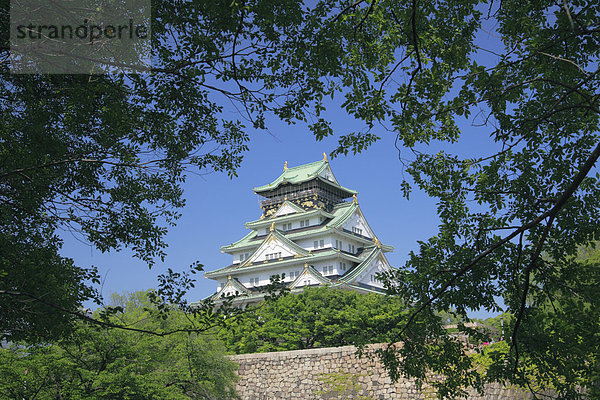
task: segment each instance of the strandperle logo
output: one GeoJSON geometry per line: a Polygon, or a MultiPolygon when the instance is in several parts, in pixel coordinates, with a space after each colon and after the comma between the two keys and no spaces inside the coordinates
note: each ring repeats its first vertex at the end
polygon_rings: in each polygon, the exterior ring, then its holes
{"type": "Polygon", "coordinates": [[[134,24],[134,20],[130,18],[127,24],[99,26],[100,25],[90,25],[86,18],[81,25],[74,27],[70,25],[37,25],[31,24],[27,25],[19,25],[15,28],[17,32],[16,39],[22,39],[28,38],[34,40],[57,39],[70,39],[79,38],[93,43],[104,38],[109,39],[117,39],[132,38],[144,39],[148,38],[149,30],[147,26],[134,24]]]}
{"type": "Polygon", "coordinates": [[[151,49],[150,0],[129,0],[125,1],[105,0],[40,0],[33,2],[29,0],[11,0],[10,29],[10,69],[12,73],[22,74],[37,73],[69,73],[98,74],[128,72],[149,72],[151,68],[151,49]]]}

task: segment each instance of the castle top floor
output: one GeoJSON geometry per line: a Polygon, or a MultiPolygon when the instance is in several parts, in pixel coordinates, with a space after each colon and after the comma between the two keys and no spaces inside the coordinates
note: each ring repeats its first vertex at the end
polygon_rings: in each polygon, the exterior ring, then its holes
{"type": "Polygon", "coordinates": [[[340,185],[332,172],[325,154],[323,160],[295,167],[287,168],[287,161],[281,175],[271,183],[254,188],[254,192],[265,198],[261,202],[261,207],[263,211],[263,217],[270,217],[286,200],[290,200],[304,209],[319,209],[330,211],[336,205],[348,198],[354,196],[357,192],[340,185]]]}

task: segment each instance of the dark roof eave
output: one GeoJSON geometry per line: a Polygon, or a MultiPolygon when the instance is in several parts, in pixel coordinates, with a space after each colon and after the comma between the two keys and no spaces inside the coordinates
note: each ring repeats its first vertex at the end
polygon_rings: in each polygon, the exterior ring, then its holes
{"type": "MultiPolygon", "coordinates": [[[[340,185],[330,181],[317,176],[297,183],[280,182],[276,185],[272,187],[262,189],[256,188],[253,189],[254,192],[259,195],[263,195],[260,193],[264,193],[275,190],[282,186],[286,184],[295,185],[299,185],[303,183],[308,182],[313,179],[314,179],[327,184],[332,188],[338,190],[339,192],[347,194],[346,196],[339,196],[342,198],[348,198],[353,196],[353,195],[358,193],[356,190],[348,189],[340,185]]],[[[269,198],[266,196],[262,196],[265,197],[269,198]]]]}

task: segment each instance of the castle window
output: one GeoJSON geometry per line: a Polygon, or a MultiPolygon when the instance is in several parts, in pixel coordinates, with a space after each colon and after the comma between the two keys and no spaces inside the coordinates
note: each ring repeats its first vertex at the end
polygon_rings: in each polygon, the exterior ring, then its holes
{"type": "Polygon", "coordinates": [[[323,248],[324,246],[324,240],[320,240],[318,241],[314,241],[313,244],[315,249],[318,248],[323,248]]]}
{"type": "Polygon", "coordinates": [[[281,252],[278,252],[274,253],[269,253],[265,254],[266,261],[267,260],[272,260],[274,259],[281,258],[282,253],[281,252]]]}
{"type": "Polygon", "coordinates": [[[292,271],[291,270],[290,275],[291,280],[295,280],[299,275],[299,271],[292,271]]]}
{"type": "Polygon", "coordinates": [[[323,274],[324,275],[329,275],[333,274],[333,265],[328,265],[330,266],[325,266],[322,268],[323,274]]]}
{"type": "Polygon", "coordinates": [[[348,251],[351,253],[355,253],[355,247],[354,245],[348,244],[348,251]]]}
{"type": "Polygon", "coordinates": [[[286,223],[288,224],[283,224],[283,230],[291,230],[292,228],[292,223],[286,223]]]}
{"type": "Polygon", "coordinates": [[[339,264],[340,268],[342,271],[346,271],[346,263],[344,262],[340,262],[339,264]]]}
{"type": "Polygon", "coordinates": [[[308,227],[310,225],[310,221],[307,219],[308,220],[304,220],[300,221],[300,225],[301,229],[303,227],[308,227]]]}
{"type": "Polygon", "coordinates": [[[352,227],[352,232],[357,234],[362,235],[362,229],[361,229],[357,227],[352,227]]]}

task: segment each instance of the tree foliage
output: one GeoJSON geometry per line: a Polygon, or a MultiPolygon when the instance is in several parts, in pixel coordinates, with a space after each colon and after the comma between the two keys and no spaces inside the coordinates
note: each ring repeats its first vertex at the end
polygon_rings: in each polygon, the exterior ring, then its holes
{"type": "Polygon", "coordinates": [[[323,400],[332,399],[363,400],[373,400],[370,396],[363,394],[365,391],[362,386],[358,381],[360,375],[349,373],[336,372],[328,374],[322,374],[318,378],[324,388],[314,391],[314,394],[323,400]]]}
{"type": "Polygon", "coordinates": [[[440,397],[461,395],[463,387],[483,383],[472,371],[472,364],[459,355],[463,351],[433,317],[436,311],[453,309],[465,319],[469,310],[505,311],[513,316],[507,325],[508,351],[496,359],[484,380],[509,382],[528,387],[546,384],[556,389],[561,399],[592,396],[600,369],[597,359],[599,338],[597,266],[576,260],[577,250],[599,238],[600,189],[596,163],[600,153],[599,117],[600,5],[594,1],[529,1],[401,1],[355,2],[338,18],[373,36],[373,41],[348,43],[348,53],[359,63],[377,63],[358,90],[347,91],[345,107],[353,116],[365,120],[368,130],[344,135],[335,154],[361,151],[387,129],[395,137],[404,170],[411,177],[402,184],[407,197],[415,188],[438,200],[439,233],[421,243],[404,268],[387,277],[388,289],[414,307],[407,323],[396,338],[408,344],[398,351],[391,347],[382,354],[390,370],[425,379],[428,372],[445,374],[448,379],[436,383],[440,397]],[[490,136],[488,145],[478,149],[463,142],[461,154],[433,150],[469,140],[460,130],[470,123],[478,136],[490,136]],[[368,49],[377,50],[377,58],[360,58],[368,49]]]}
{"type": "Polygon", "coordinates": [[[182,1],[152,1],[152,28],[153,70],[140,74],[74,75],[10,74],[9,41],[9,1],[0,4],[0,114],[0,298],[0,333],[14,340],[26,338],[40,340],[66,332],[83,301],[90,299],[101,300],[93,284],[98,282],[97,270],[77,265],[60,253],[62,233],[71,232],[103,252],[128,248],[150,265],[164,257],[166,229],[176,221],[184,201],[181,185],[187,172],[204,173],[221,170],[234,177],[249,142],[247,127],[263,128],[267,113],[289,122],[315,117],[313,128],[319,137],[325,128],[318,118],[324,97],[332,93],[339,83],[341,76],[349,78],[362,66],[339,64],[340,42],[348,32],[323,30],[322,24],[336,4],[319,3],[307,10],[301,1],[182,1]],[[223,107],[231,104],[240,111],[237,119],[223,107]]]}
{"type": "MultiPolygon", "coordinates": [[[[422,242],[405,267],[388,279],[390,292],[402,296],[413,312],[394,339],[406,342],[398,354],[392,347],[381,355],[395,377],[399,372],[424,380],[429,370],[449,377],[437,384],[440,396],[460,395],[465,385],[481,386],[459,344],[443,330],[436,311],[454,309],[463,320],[468,310],[481,308],[510,313],[510,348],[484,379],[529,385],[528,367],[532,362],[565,399],[580,397],[576,385],[592,390],[598,366],[597,267],[576,260],[577,250],[599,238],[599,176],[593,173],[599,155],[599,3],[591,0],[562,1],[366,0],[317,1],[307,6],[298,0],[234,2],[153,2],[153,45],[157,56],[153,74],[82,76],[9,75],[7,62],[0,63],[0,227],[0,330],[12,338],[58,335],[51,321],[64,328],[83,299],[97,296],[85,279],[95,279],[95,272],[83,270],[58,254],[60,230],[73,229],[102,251],[128,247],[147,262],[163,255],[165,226],[175,221],[182,200],[181,185],[187,167],[234,172],[249,139],[241,121],[225,118],[222,101],[233,101],[248,124],[261,129],[269,112],[288,122],[306,119],[318,140],[333,133],[324,116],[324,96],[342,94],[348,115],[365,122],[365,129],[343,134],[333,155],[360,152],[389,131],[401,152],[401,166],[411,178],[401,184],[407,196],[416,188],[438,200],[439,234],[422,242]],[[485,154],[458,155],[429,149],[463,141],[460,128],[470,123],[491,139],[485,154]]],[[[8,5],[4,2],[0,11],[4,55],[7,50],[8,5]]]]}
{"type": "MultiPolygon", "coordinates": [[[[231,399],[236,398],[233,388],[235,365],[224,357],[219,343],[210,336],[193,333],[173,334],[163,338],[138,332],[103,328],[79,323],[69,339],[57,343],[32,346],[13,345],[0,351],[0,396],[5,399],[123,399],[231,399]]],[[[180,313],[172,312],[167,319],[158,320],[152,316],[153,306],[148,300],[146,293],[140,292],[127,296],[117,296],[114,300],[125,309],[116,317],[122,323],[146,329],[174,329],[182,324],[185,317],[180,313]]]]}
{"type": "Polygon", "coordinates": [[[406,316],[405,306],[399,299],[377,294],[361,294],[351,291],[337,290],[324,287],[320,288],[308,288],[297,294],[289,294],[278,299],[264,304],[253,312],[241,315],[222,332],[226,348],[236,353],[246,353],[291,350],[350,345],[360,346],[370,343],[378,343],[390,340],[397,334],[406,316]]]}

